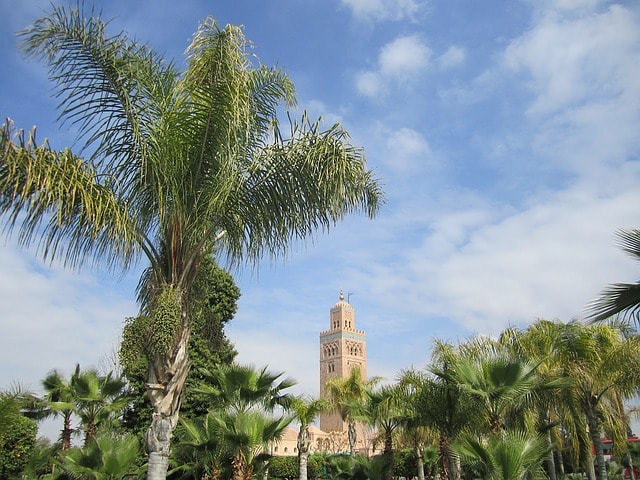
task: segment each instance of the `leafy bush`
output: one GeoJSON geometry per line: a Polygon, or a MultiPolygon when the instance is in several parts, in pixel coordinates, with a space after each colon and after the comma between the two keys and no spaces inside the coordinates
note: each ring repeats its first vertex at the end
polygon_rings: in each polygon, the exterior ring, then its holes
{"type": "Polygon", "coordinates": [[[28,461],[36,439],[37,428],[35,422],[19,414],[10,414],[2,416],[2,421],[0,427],[0,479],[4,480],[7,479],[20,478],[20,474],[28,461]]]}
{"type": "Polygon", "coordinates": [[[414,450],[408,449],[404,449],[396,452],[395,451],[393,465],[393,473],[395,477],[413,478],[418,476],[417,471],[417,457],[414,450]]]}
{"type": "Polygon", "coordinates": [[[299,475],[298,460],[297,456],[273,456],[269,462],[269,477],[276,479],[289,479],[298,478],[299,475]]]}

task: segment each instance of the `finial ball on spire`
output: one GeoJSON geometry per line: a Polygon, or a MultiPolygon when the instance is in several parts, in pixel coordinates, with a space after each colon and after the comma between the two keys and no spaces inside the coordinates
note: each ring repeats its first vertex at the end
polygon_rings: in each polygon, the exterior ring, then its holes
{"type": "Polygon", "coordinates": [[[343,291],[341,288],[340,293],[339,300],[342,301],[344,301],[344,296],[343,291]]]}

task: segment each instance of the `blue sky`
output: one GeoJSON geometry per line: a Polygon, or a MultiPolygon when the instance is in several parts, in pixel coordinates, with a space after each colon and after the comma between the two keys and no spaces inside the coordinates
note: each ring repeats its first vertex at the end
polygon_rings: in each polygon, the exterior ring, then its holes
{"type": "MultiPolygon", "coordinates": [[[[211,14],[221,24],[242,24],[262,64],[279,66],[289,74],[297,87],[299,109],[330,124],[341,121],[383,183],[388,201],[374,221],[355,215],[293,250],[288,257],[233,272],[242,291],[238,313],[227,329],[242,361],[284,372],[299,381],[298,390],[309,394],[318,392],[318,333],[329,326],[329,311],[343,288],[356,310],[356,326],[367,331],[369,374],[393,379],[402,369],[427,365],[433,339],[460,341],[474,334],[494,335],[508,326],[525,326],[538,318],[568,320],[582,316],[586,304],[611,282],[638,280],[638,266],[615,245],[615,230],[640,225],[640,3],[590,0],[489,0],[318,0],[224,1],[112,0],[99,2],[114,34],[122,29],[179,63],[199,22],[211,14]]],[[[75,364],[109,366],[124,317],[135,315],[134,291],[138,270],[120,278],[99,270],[65,271],[58,265],[43,265],[34,253],[18,249],[14,237],[0,248],[0,319],[0,389],[17,382],[33,389],[51,368],[69,373],[75,364]]],[[[11,117],[19,128],[38,126],[39,136],[60,147],[72,143],[71,135],[55,123],[56,109],[44,67],[19,55],[14,34],[48,10],[49,1],[4,2],[0,0],[0,115],[11,117]]]]}

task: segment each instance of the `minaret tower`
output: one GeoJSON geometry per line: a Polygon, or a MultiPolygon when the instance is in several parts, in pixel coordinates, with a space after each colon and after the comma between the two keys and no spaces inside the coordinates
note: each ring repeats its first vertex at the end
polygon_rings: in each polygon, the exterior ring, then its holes
{"type": "MultiPolygon", "coordinates": [[[[344,295],[341,290],[339,300],[330,310],[330,329],[320,333],[320,397],[324,395],[325,385],[330,378],[338,376],[344,378],[348,377],[352,369],[357,366],[361,371],[363,379],[366,379],[366,335],[364,331],[355,329],[354,308],[344,300],[344,295]]],[[[326,432],[333,431],[346,431],[346,427],[338,412],[320,415],[320,429],[326,432]]]]}

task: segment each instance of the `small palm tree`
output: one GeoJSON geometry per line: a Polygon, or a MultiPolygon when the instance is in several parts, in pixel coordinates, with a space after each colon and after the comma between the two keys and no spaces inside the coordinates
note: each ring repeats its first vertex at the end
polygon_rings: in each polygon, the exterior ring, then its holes
{"type": "Polygon", "coordinates": [[[542,480],[547,478],[541,465],[548,451],[548,445],[545,438],[541,436],[533,436],[520,432],[507,432],[500,434],[494,434],[489,437],[488,441],[475,439],[470,437],[465,438],[454,446],[454,450],[459,454],[463,464],[479,469],[481,478],[489,480],[542,480]]]}
{"type": "Polygon", "coordinates": [[[211,406],[217,408],[222,408],[235,412],[245,412],[253,408],[259,407],[268,410],[272,410],[276,407],[287,407],[292,397],[286,390],[294,386],[296,382],[290,378],[282,378],[285,373],[275,373],[268,371],[268,365],[258,369],[250,365],[230,364],[232,365],[221,365],[214,370],[203,369],[200,371],[202,380],[196,391],[211,396],[211,406]]]}
{"type": "Polygon", "coordinates": [[[193,420],[182,418],[180,427],[177,431],[178,441],[173,452],[173,462],[176,466],[170,473],[184,479],[196,478],[204,480],[218,480],[225,469],[223,450],[219,433],[218,422],[213,413],[209,413],[204,416],[193,420]]]}
{"type": "Polygon", "coordinates": [[[297,444],[299,464],[299,480],[307,480],[307,469],[311,443],[309,428],[310,424],[324,411],[328,411],[331,405],[326,399],[308,399],[301,397],[294,397],[290,403],[289,410],[293,413],[294,417],[299,423],[299,430],[297,440],[297,444]]]}
{"type": "Polygon", "coordinates": [[[140,440],[135,436],[130,434],[122,436],[109,432],[105,432],[90,439],[88,443],[81,448],[74,448],[61,452],[59,466],[72,478],[80,480],[118,480],[135,475],[140,473],[141,468],[137,465],[140,449],[140,440]]]}
{"type": "Polygon", "coordinates": [[[281,438],[283,432],[291,422],[293,418],[284,416],[277,418],[272,418],[260,411],[245,411],[232,413],[211,413],[211,420],[214,424],[215,434],[219,440],[222,451],[228,455],[232,472],[231,476],[232,480],[251,480],[258,462],[261,460],[265,448],[269,443],[277,441],[281,438]]]}
{"type": "MultiPolygon", "coordinates": [[[[61,415],[63,420],[63,426],[60,434],[61,450],[68,450],[71,446],[71,439],[74,432],[71,422],[75,407],[74,402],[74,395],[72,382],[67,380],[57,371],[53,370],[41,381],[45,392],[44,401],[45,405],[45,409],[50,415],[55,416],[61,415]]],[[[77,365],[74,375],[79,373],[79,365],[77,365]]]]}
{"type": "Polygon", "coordinates": [[[356,452],[356,444],[357,438],[355,422],[357,412],[367,400],[369,393],[374,386],[381,380],[378,376],[367,380],[363,377],[362,371],[357,366],[352,369],[347,377],[332,377],[325,385],[325,392],[326,397],[340,413],[343,422],[347,422],[348,428],[348,436],[351,456],[354,456],[356,452]]]}
{"type": "Polygon", "coordinates": [[[114,415],[121,413],[129,402],[129,398],[127,394],[125,381],[121,378],[114,377],[111,372],[104,376],[99,375],[96,370],[91,369],[83,372],[76,371],[72,379],[72,384],[75,407],[75,412],[80,419],[85,432],[84,445],[86,446],[94,435],[99,424],[112,419],[114,415]]]}

